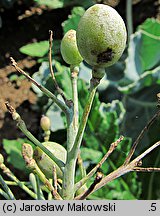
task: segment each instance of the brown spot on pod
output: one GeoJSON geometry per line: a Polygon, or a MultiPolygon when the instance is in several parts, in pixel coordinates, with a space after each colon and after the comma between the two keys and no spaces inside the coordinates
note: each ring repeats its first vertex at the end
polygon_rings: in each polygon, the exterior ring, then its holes
{"type": "Polygon", "coordinates": [[[98,53],[97,59],[97,63],[103,63],[107,62],[112,61],[113,57],[114,57],[114,53],[111,48],[107,48],[107,50],[99,54],[98,53]]]}

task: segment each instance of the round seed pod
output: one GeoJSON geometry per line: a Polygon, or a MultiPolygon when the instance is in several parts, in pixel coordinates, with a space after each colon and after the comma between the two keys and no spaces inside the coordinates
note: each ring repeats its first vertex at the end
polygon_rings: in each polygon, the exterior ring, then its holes
{"type": "Polygon", "coordinates": [[[114,64],[121,56],[124,50],[126,45],[126,41],[127,37],[126,28],[123,20],[116,10],[111,7],[107,5],[100,4],[96,4],[89,8],[84,14],[81,18],[78,27],[76,36],[77,40],[77,45],[80,53],[84,60],[89,64],[94,67],[98,67],[102,68],[110,66],[114,64]]]}
{"type": "Polygon", "coordinates": [[[60,46],[62,56],[65,62],[70,65],[75,65],[75,66],[80,64],[82,61],[83,60],[79,52],[77,47],[76,36],[76,31],[74,30],[69,30],[64,36],[61,42],[61,48],[60,46]]]}
{"type": "MultiPolygon", "coordinates": [[[[39,167],[48,179],[49,178],[53,178],[53,167],[55,164],[56,168],[57,176],[58,178],[62,178],[63,174],[59,166],[50,158],[38,147],[36,147],[36,149],[34,151],[34,158],[36,161],[39,167]]],[[[67,152],[65,148],[61,145],[57,143],[53,142],[44,142],[43,145],[54,154],[55,157],[60,160],[65,164],[66,162],[67,152]]]]}

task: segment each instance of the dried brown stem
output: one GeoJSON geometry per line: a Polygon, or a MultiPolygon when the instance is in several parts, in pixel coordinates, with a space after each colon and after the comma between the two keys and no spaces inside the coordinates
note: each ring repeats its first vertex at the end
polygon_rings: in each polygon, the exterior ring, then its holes
{"type": "Polygon", "coordinates": [[[154,171],[157,172],[155,171],[160,172],[160,168],[149,167],[149,168],[138,167],[134,167],[133,170],[133,171],[140,172],[152,172],[154,171]]]}
{"type": "Polygon", "coordinates": [[[93,183],[92,183],[88,189],[89,190],[87,190],[82,194],[76,197],[75,196],[75,200],[83,200],[91,194],[98,183],[100,183],[101,179],[102,181],[103,175],[101,172],[97,172],[96,177],[93,183]]]}
{"type": "Polygon", "coordinates": [[[55,87],[58,94],[60,94],[67,105],[68,105],[68,101],[65,96],[62,90],[59,86],[56,80],[53,69],[52,64],[52,50],[53,42],[52,44],[53,38],[53,31],[51,30],[49,30],[50,37],[49,40],[49,65],[50,71],[54,84],[55,87]]]}
{"type": "Polygon", "coordinates": [[[150,147],[141,154],[134,159],[134,160],[130,162],[130,164],[134,164],[134,167],[137,166],[137,165],[139,162],[140,161],[147,155],[156,148],[160,146],[160,141],[157,142],[150,147]]]}
{"type": "Polygon", "coordinates": [[[131,158],[133,155],[137,146],[142,139],[145,133],[149,128],[155,121],[160,114],[160,109],[149,121],[147,124],[140,133],[139,135],[133,144],[129,153],[125,160],[124,165],[126,165],[130,162],[131,158]]]}
{"type": "Polygon", "coordinates": [[[87,180],[91,178],[97,171],[107,159],[110,156],[117,146],[124,138],[123,136],[120,136],[120,138],[111,144],[109,149],[102,159],[101,160],[88,174],[82,179],[78,182],[76,183],[75,187],[75,191],[76,191],[83,185],[87,182],[87,180]]]}
{"type": "MultiPolygon", "coordinates": [[[[133,169],[136,167],[140,160],[141,160],[152,151],[156,148],[160,146],[160,141],[159,141],[157,142],[141,154],[132,161],[129,164],[120,166],[120,167],[108,175],[104,177],[100,183],[96,185],[96,186],[93,192],[94,192],[99,189],[105,185],[109,182],[110,182],[119,177],[131,171],[137,171],[133,169]]],[[[160,170],[155,170],[158,171],[160,170]]]]}
{"type": "Polygon", "coordinates": [[[16,110],[9,104],[8,100],[6,103],[5,101],[5,104],[7,108],[7,109],[11,115],[12,114],[16,112],[16,110]]]}
{"type": "Polygon", "coordinates": [[[38,83],[24,71],[19,67],[18,66],[15,60],[11,57],[10,59],[13,67],[20,73],[22,74],[28,79],[44,93],[44,94],[50,98],[63,110],[65,114],[68,114],[69,113],[69,109],[68,106],[67,106],[52,93],[47,89],[43,86],[38,83]]]}
{"type": "Polygon", "coordinates": [[[97,169],[101,167],[102,165],[112,153],[118,145],[124,138],[123,136],[120,136],[120,138],[111,144],[109,150],[108,151],[101,160],[98,164],[97,167],[97,169]]]}

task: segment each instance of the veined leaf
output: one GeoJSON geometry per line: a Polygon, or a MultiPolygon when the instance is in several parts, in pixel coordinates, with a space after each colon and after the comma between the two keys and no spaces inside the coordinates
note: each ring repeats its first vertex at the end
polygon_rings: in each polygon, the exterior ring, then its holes
{"type": "Polygon", "coordinates": [[[147,19],[139,28],[139,29],[135,34],[131,35],[131,37],[128,50],[128,56],[126,60],[126,67],[124,72],[125,76],[119,83],[119,85],[118,89],[123,92],[126,93],[134,93],[147,86],[150,86],[155,83],[159,83],[160,75],[160,67],[158,66],[160,62],[160,22],[157,21],[153,19],[147,19]]]}

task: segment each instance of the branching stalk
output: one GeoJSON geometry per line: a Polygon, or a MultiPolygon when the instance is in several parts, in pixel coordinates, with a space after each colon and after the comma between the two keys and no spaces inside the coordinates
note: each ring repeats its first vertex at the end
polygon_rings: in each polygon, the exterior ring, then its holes
{"type": "MultiPolygon", "coordinates": [[[[102,179],[102,181],[98,184],[96,186],[94,190],[92,191],[94,192],[99,189],[105,185],[109,182],[110,182],[119,177],[131,171],[135,171],[134,168],[138,166],[137,165],[139,162],[141,160],[152,151],[156,148],[160,146],[160,141],[157,142],[141,154],[132,161],[129,164],[120,166],[118,169],[112,172],[108,175],[102,179]]],[[[143,171],[148,171],[145,169],[143,169],[143,171]]],[[[159,171],[159,169],[156,169],[156,171],[159,171]]]]}
{"type": "MultiPolygon", "coordinates": [[[[80,147],[84,132],[87,122],[88,118],[91,108],[92,104],[96,91],[96,90],[101,78],[95,78],[94,74],[90,82],[90,89],[88,97],[84,110],[80,123],[76,137],[74,143],[73,148],[68,153],[67,161],[66,164],[64,172],[63,183],[63,187],[62,192],[64,200],[65,199],[73,199],[74,197],[74,184],[75,168],[76,162],[80,147]]],[[[94,73],[96,71],[93,71],[93,75],[94,73]]]]}
{"type": "Polygon", "coordinates": [[[1,164],[0,167],[7,176],[12,180],[22,189],[32,197],[32,198],[37,199],[37,195],[27,187],[24,183],[19,180],[18,179],[10,170],[10,169],[5,166],[5,164],[1,164]]]}
{"type": "Polygon", "coordinates": [[[49,30],[50,37],[49,40],[49,66],[51,74],[54,84],[54,85],[56,89],[57,93],[61,95],[66,104],[68,104],[68,102],[62,90],[59,86],[56,80],[53,69],[52,64],[52,47],[53,35],[53,31],[51,30],[49,30]]]}
{"type": "Polygon", "coordinates": [[[97,171],[107,159],[110,156],[117,146],[124,138],[122,135],[120,138],[113,143],[111,144],[109,149],[102,159],[101,160],[88,174],[78,182],[75,185],[75,192],[90,179],[97,171]]]}
{"type": "Polygon", "coordinates": [[[37,146],[46,154],[61,168],[64,167],[64,163],[56,158],[50,151],[35,138],[28,130],[26,126],[24,121],[22,120],[20,116],[12,106],[7,102],[5,103],[8,110],[12,115],[13,121],[14,119],[17,123],[17,125],[22,132],[37,146]]]}

